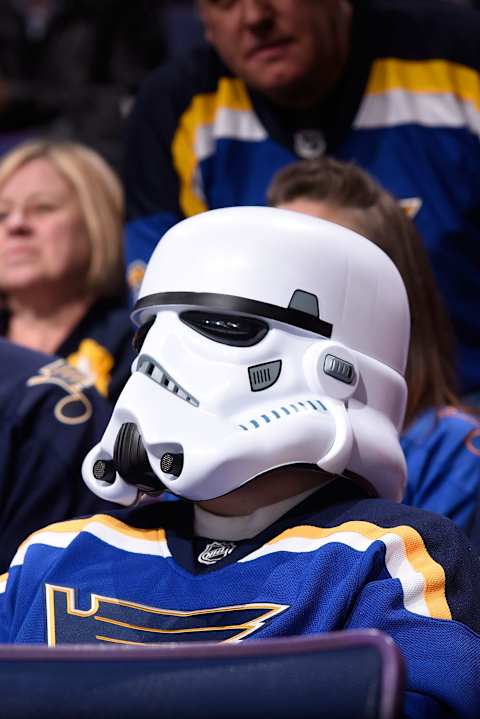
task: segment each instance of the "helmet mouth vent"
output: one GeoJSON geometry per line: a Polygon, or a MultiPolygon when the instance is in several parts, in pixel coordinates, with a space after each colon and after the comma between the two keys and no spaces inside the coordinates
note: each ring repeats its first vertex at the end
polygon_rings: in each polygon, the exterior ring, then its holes
{"type": "Polygon", "coordinates": [[[199,401],[178,384],[154,359],[147,355],[141,355],[138,361],[136,371],[141,373],[147,376],[162,387],[186,402],[196,407],[199,407],[199,401]]]}
{"type": "Polygon", "coordinates": [[[259,429],[268,425],[274,425],[276,421],[299,414],[312,411],[317,412],[328,412],[327,407],[318,399],[303,399],[295,402],[286,403],[248,420],[243,423],[238,425],[239,429],[245,431],[249,431],[253,429],[259,429]]]}

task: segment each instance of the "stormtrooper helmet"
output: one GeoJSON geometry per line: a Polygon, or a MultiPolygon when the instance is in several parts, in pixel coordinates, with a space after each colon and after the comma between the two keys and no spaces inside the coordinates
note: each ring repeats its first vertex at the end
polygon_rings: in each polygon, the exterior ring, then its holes
{"type": "Polygon", "coordinates": [[[378,496],[400,500],[407,471],[397,435],[403,421],[407,394],[404,378],[410,323],[406,291],[396,267],[383,251],[365,238],[334,223],[287,210],[262,207],[237,207],[209,211],[182,221],[166,233],[150,259],[132,317],[139,329],[136,336],[137,358],[101,441],[89,453],[83,462],[83,478],[94,493],[107,500],[130,506],[147,495],[158,496],[165,489],[191,500],[206,500],[224,495],[268,471],[284,466],[311,465],[333,474],[364,478],[378,496]]]}

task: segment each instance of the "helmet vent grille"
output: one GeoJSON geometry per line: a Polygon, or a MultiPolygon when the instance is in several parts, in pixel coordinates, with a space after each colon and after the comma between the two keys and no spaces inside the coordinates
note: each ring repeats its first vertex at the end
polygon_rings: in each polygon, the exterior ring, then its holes
{"type": "Polygon", "coordinates": [[[278,380],[281,371],[282,361],[279,360],[253,366],[248,368],[250,384],[252,392],[260,391],[269,388],[278,380]]]}

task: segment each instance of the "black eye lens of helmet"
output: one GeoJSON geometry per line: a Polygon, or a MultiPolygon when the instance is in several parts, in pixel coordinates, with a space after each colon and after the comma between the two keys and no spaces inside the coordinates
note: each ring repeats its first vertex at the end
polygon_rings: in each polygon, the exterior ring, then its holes
{"type": "Polygon", "coordinates": [[[255,345],[263,339],[267,333],[269,328],[267,323],[259,319],[243,316],[229,315],[190,310],[180,313],[180,320],[204,336],[216,342],[239,347],[246,347],[255,345]]]}
{"type": "Polygon", "coordinates": [[[135,333],[132,340],[132,346],[134,350],[138,355],[143,345],[145,339],[148,332],[152,326],[155,320],[155,316],[153,316],[138,329],[135,333]]]}

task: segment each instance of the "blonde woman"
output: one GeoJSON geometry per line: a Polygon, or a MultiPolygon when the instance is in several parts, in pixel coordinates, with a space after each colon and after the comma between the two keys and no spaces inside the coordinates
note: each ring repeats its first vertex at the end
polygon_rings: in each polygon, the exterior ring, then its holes
{"type": "Polygon", "coordinates": [[[97,153],[79,144],[70,142],[31,141],[16,148],[5,156],[0,164],[0,333],[11,341],[38,351],[61,356],[90,376],[99,391],[114,401],[128,376],[132,359],[131,340],[132,333],[126,302],[125,276],[122,244],[123,198],[120,183],[113,171],[97,153]]]}

